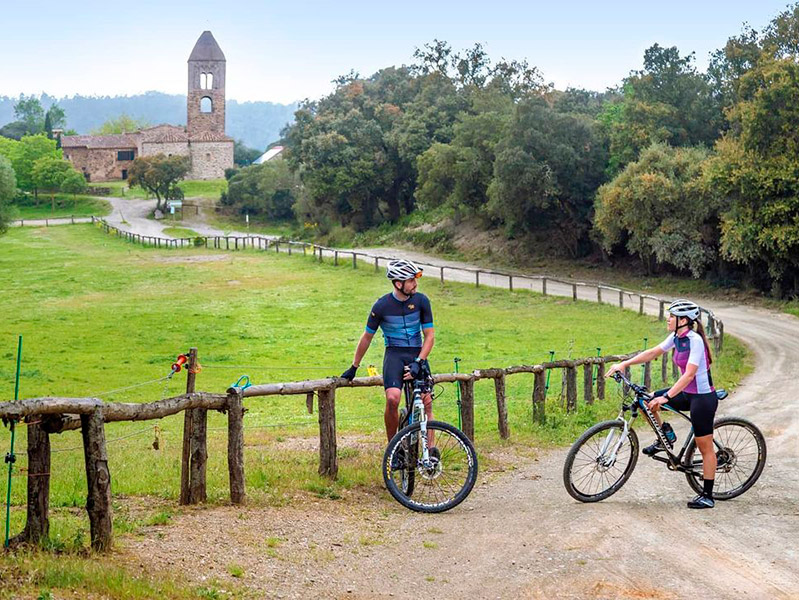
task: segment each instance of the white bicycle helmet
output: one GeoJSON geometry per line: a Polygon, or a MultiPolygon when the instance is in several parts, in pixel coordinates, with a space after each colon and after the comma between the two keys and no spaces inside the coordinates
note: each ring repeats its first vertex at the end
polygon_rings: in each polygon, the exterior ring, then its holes
{"type": "Polygon", "coordinates": [[[404,281],[416,278],[422,276],[422,270],[410,261],[402,259],[390,261],[387,266],[387,270],[386,274],[387,278],[393,281],[396,280],[404,281]]]}
{"type": "Polygon", "coordinates": [[[695,303],[685,299],[677,299],[670,304],[668,308],[669,313],[678,317],[686,317],[694,321],[698,319],[700,315],[700,307],[695,303]]]}

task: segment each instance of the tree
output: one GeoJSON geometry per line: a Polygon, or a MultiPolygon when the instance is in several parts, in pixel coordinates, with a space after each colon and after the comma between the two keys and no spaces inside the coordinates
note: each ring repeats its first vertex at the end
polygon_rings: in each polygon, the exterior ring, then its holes
{"type": "Polygon", "coordinates": [[[20,95],[20,98],[14,106],[14,113],[17,119],[25,123],[27,133],[31,135],[37,134],[43,132],[45,112],[39,99],[33,96],[27,97],[20,95]]]}
{"type": "Polygon", "coordinates": [[[262,153],[259,150],[248,147],[240,140],[234,140],[234,164],[241,166],[246,166],[252,164],[253,161],[260,157],[262,153]]]}
{"type": "Polygon", "coordinates": [[[702,169],[709,152],[703,148],[674,148],[662,143],[655,143],[643,152],[638,160],[629,164],[610,182],[600,187],[596,195],[595,230],[605,250],[612,254],[622,246],[631,254],[638,256],[649,273],[654,272],[658,264],[670,265],[680,270],[688,271],[697,279],[717,257],[718,204],[712,201],[702,184],[702,169]]]}
{"type": "Polygon", "coordinates": [[[148,120],[140,118],[138,119],[123,113],[115,119],[111,119],[106,121],[98,128],[91,130],[91,135],[104,135],[136,132],[151,125],[148,120]]]}
{"type": "Polygon", "coordinates": [[[59,157],[45,156],[35,161],[33,165],[32,176],[35,185],[37,189],[44,189],[50,191],[52,207],[52,211],[55,212],[55,193],[60,189],[62,184],[69,173],[74,171],[74,168],[69,161],[59,157]]]}
{"type": "Polygon", "coordinates": [[[0,234],[6,231],[10,219],[9,210],[10,204],[14,197],[16,190],[16,181],[14,172],[10,162],[5,156],[0,155],[0,234]]]}
{"type": "Polygon", "coordinates": [[[0,127],[0,137],[10,138],[19,141],[23,136],[28,135],[27,125],[22,121],[13,121],[0,127]]]}
{"type": "Polygon", "coordinates": [[[504,226],[507,234],[512,237],[527,234],[543,234],[547,238],[556,238],[558,250],[574,257],[583,254],[588,250],[594,194],[602,182],[607,153],[598,134],[595,123],[585,116],[560,113],[550,108],[543,99],[531,98],[518,103],[515,107],[505,135],[495,147],[496,157],[493,164],[493,177],[487,191],[489,202],[485,210],[499,224],[504,226]]]}
{"type": "Polygon", "coordinates": [[[56,103],[53,103],[48,109],[46,113],[46,118],[49,117],[52,129],[64,129],[66,126],[66,115],[65,110],[56,103]]]}
{"type": "Polygon", "coordinates": [[[162,210],[162,201],[175,198],[182,193],[176,184],[187,175],[191,167],[191,159],[187,156],[175,155],[168,157],[163,154],[136,158],[130,168],[128,182],[131,187],[138,186],[155,195],[157,200],[156,210],[162,210]]]}
{"type": "Polygon", "coordinates": [[[721,217],[721,255],[745,269],[752,283],[761,288],[770,289],[774,296],[799,296],[799,160],[799,140],[796,135],[799,122],[799,65],[791,58],[762,58],[758,64],[740,77],[737,87],[739,100],[728,112],[733,127],[716,146],[717,154],[707,162],[706,188],[724,207],[721,217]]]}
{"type": "Polygon", "coordinates": [[[682,57],[676,47],[665,48],[655,44],[644,52],[644,69],[631,73],[623,82],[621,99],[608,104],[599,117],[610,140],[610,162],[608,170],[612,176],[630,162],[636,160],[640,151],[654,142],[664,142],[674,146],[712,145],[719,136],[723,127],[721,108],[712,94],[707,78],[695,69],[693,53],[682,57]]]}
{"type": "Polygon", "coordinates": [[[43,133],[36,135],[23,137],[10,158],[16,174],[17,184],[20,189],[33,191],[38,203],[38,187],[33,175],[34,164],[38,160],[47,157],[61,159],[62,151],[56,148],[56,141],[48,139],[43,133]]]}
{"type": "Polygon", "coordinates": [[[77,195],[85,192],[88,186],[85,177],[79,172],[73,169],[65,175],[60,187],[61,191],[68,194],[72,194],[73,198],[73,207],[76,208],[77,202],[77,195]]]}
{"type": "Polygon", "coordinates": [[[252,165],[241,169],[230,179],[227,192],[222,199],[222,204],[233,207],[240,214],[262,215],[270,220],[289,220],[294,218],[293,206],[301,193],[301,185],[298,177],[291,173],[288,163],[282,159],[257,165],[252,165]]]}

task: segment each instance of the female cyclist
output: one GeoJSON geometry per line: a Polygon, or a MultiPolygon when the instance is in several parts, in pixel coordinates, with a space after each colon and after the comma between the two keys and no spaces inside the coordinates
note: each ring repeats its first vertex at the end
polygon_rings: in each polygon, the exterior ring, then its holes
{"type": "MultiPolygon", "coordinates": [[[[633,365],[650,362],[670,350],[675,349],[673,360],[680,370],[681,376],[671,387],[657,391],[647,405],[661,426],[668,441],[673,444],[677,437],[669,424],[663,422],[660,413],[660,406],[667,403],[676,410],[689,410],[697,445],[703,458],[704,491],[686,505],[690,508],[714,508],[714,501],[712,495],[717,462],[713,441],[714,419],[718,402],[710,371],[712,360],[705,332],[700,320],[700,307],[689,300],[680,299],[672,302],[668,309],[668,326],[669,336],[660,344],[643,352],[632,358],[613,365],[607,372],[608,377],[633,365]]],[[[652,455],[665,449],[657,439],[653,444],[642,450],[645,454],[652,455]]]]}

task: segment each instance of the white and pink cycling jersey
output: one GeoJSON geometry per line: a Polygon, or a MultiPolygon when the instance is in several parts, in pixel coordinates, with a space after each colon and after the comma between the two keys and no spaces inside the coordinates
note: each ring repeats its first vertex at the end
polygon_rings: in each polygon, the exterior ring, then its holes
{"type": "Polygon", "coordinates": [[[676,349],[673,360],[683,375],[689,363],[697,366],[697,371],[694,379],[683,391],[687,393],[699,394],[715,392],[710,371],[710,367],[705,344],[701,335],[694,331],[688,329],[685,333],[678,335],[670,334],[659,346],[665,352],[676,349]]]}

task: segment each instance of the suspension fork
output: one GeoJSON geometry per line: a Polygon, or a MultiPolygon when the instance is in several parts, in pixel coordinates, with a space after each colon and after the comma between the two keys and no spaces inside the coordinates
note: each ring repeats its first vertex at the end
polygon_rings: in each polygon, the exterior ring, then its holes
{"type": "MultiPolygon", "coordinates": [[[[623,424],[623,431],[619,438],[615,443],[609,457],[608,457],[611,462],[615,461],[617,454],[629,432],[630,423],[632,422],[633,416],[629,421],[624,418],[622,413],[620,413],[618,418],[623,424]]],[[[613,430],[611,430],[605,440],[600,450],[600,456],[605,456],[609,449],[613,435],[613,430]]]]}

